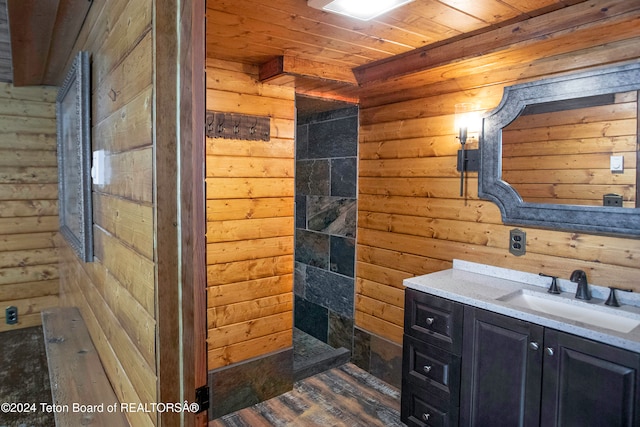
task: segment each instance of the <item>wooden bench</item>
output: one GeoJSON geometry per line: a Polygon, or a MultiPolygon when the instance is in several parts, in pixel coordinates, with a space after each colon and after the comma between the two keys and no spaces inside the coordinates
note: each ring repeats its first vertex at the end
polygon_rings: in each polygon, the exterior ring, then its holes
{"type": "Polygon", "coordinates": [[[54,413],[57,426],[129,426],[126,418],[120,410],[120,404],[107,377],[79,310],[74,307],[61,307],[44,310],[42,314],[43,331],[52,393],[53,405],[47,409],[54,413]]]}

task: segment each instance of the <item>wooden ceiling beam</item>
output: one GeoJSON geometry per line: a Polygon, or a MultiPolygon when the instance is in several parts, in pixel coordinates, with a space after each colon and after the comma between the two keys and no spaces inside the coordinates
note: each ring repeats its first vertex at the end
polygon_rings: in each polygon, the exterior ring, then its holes
{"type": "Polygon", "coordinates": [[[32,0],[8,0],[7,5],[10,31],[13,71],[13,82],[14,86],[40,85],[44,74],[49,52],[49,45],[55,22],[59,0],[46,1],[32,0]]]}
{"type": "Polygon", "coordinates": [[[66,73],[65,67],[70,54],[92,3],[92,0],[61,0],[59,7],[53,34],[52,35],[46,68],[42,83],[46,85],[61,85],[66,73]]]}
{"type": "Polygon", "coordinates": [[[352,70],[350,68],[337,66],[291,56],[280,56],[261,65],[259,69],[259,80],[262,82],[275,82],[276,79],[281,79],[285,77],[290,80],[291,77],[301,77],[325,80],[350,84],[356,86],[357,82],[352,70]]]}
{"type": "Polygon", "coordinates": [[[91,5],[91,0],[8,0],[7,6],[10,32],[13,68],[13,86],[46,85],[60,85],[64,77],[65,65],[87,13],[91,5]]]}
{"type": "Polygon", "coordinates": [[[597,0],[586,1],[520,22],[515,23],[445,44],[427,46],[393,57],[354,68],[354,73],[360,85],[366,85],[370,83],[387,81],[395,78],[428,70],[437,67],[500,51],[516,44],[543,39],[556,32],[570,27],[576,27],[621,14],[640,10],[640,5],[636,2],[621,2],[609,4],[605,7],[600,7],[601,3],[597,0]]]}

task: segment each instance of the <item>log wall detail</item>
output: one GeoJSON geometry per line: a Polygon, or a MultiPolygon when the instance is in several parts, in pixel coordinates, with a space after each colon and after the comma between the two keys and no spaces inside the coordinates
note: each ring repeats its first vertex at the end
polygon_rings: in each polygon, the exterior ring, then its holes
{"type": "Polygon", "coordinates": [[[208,327],[209,371],[292,347],[293,312],[294,159],[295,110],[293,88],[258,83],[258,68],[236,63],[207,59],[207,110],[270,117],[270,141],[245,141],[237,139],[206,138],[206,150],[208,327]]]}
{"type": "MultiPolygon", "coordinates": [[[[156,292],[154,242],[154,167],[153,154],[154,66],[153,1],[102,0],[93,2],[70,57],[69,63],[79,50],[89,51],[91,56],[92,151],[106,150],[111,179],[104,185],[93,185],[94,233],[94,260],[90,264],[79,261],[64,239],[56,239],[60,251],[61,305],[79,307],[106,372],[120,402],[135,403],[150,403],[158,401],[156,362],[156,292]]],[[[131,412],[126,415],[130,423],[137,426],[151,426],[158,424],[158,413],[131,412]]]]}
{"type": "Polygon", "coordinates": [[[58,305],[59,272],[58,267],[58,254],[54,244],[54,238],[59,228],[58,213],[55,100],[58,90],[53,87],[16,87],[8,83],[0,83],[0,302],[1,312],[0,331],[41,325],[41,310],[58,305]],[[18,310],[18,324],[6,325],[4,308],[14,305],[18,310]]]}

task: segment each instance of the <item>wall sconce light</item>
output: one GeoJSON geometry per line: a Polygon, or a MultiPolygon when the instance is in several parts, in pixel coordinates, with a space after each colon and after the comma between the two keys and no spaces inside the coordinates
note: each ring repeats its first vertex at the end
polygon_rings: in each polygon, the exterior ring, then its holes
{"type": "Polygon", "coordinates": [[[464,180],[465,172],[472,171],[477,172],[479,169],[479,149],[467,150],[465,148],[469,132],[474,132],[479,130],[479,117],[474,104],[470,103],[461,103],[455,105],[455,118],[454,122],[455,129],[458,133],[458,137],[462,148],[458,151],[457,162],[457,171],[461,172],[460,185],[460,196],[464,196],[464,180]]]}

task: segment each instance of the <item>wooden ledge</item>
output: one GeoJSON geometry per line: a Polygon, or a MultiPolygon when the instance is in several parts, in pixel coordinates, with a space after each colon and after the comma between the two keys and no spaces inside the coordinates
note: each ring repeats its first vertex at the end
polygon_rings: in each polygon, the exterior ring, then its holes
{"type": "Polygon", "coordinates": [[[59,307],[42,311],[42,321],[53,403],[53,409],[57,426],[128,426],[129,424],[124,415],[120,410],[120,404],[108,379],[79,310],[75,307],[59,307]],[[117,410],[110,412],[107,407],[115,404],[117,410]]]}

